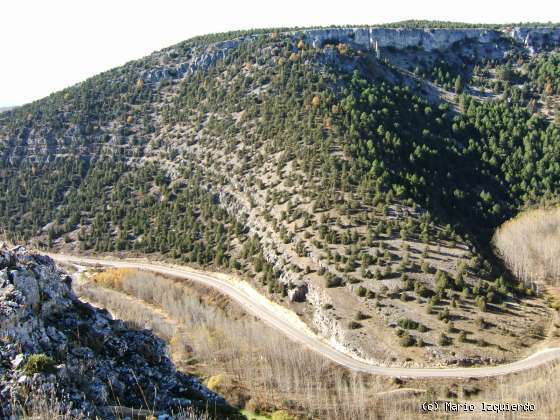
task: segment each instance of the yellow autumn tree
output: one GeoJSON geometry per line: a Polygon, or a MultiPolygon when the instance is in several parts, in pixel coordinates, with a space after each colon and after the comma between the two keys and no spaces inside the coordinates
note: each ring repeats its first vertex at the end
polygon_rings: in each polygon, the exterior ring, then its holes
{"type": "Polygon", "coordinates": [[[339,43],[337,46],[337,48],[339,52],[341,55],[345,55],[347,54],[349,49],[348,44],[344,43],[339,43]]]}
{"type": "Polygon", "coordinates": [[[545,95],[549,96],[553,94],[553,88],[552,84],[553,83],[547,82],[545,86],[544,91],[545,95]]]}
{"type": "Polygon", "coordinates": [[[317,107],[319,106],[321,101],[320,102],[320,97],[316,95],[316,96],[313,97],[311,102],[312,106],[317,107]]]}

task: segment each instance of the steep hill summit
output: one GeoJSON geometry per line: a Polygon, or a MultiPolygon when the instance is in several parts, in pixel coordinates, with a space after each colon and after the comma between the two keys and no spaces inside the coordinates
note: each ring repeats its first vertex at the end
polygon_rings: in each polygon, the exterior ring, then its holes
{"type": "Polygon", "coordinates": [[[490,240],[495,228],[526,206],[557,199],[560,182],[560,101],[560,29],[556,26],[488,27],[410,22],[398,26],[266,30],[194,38],[100,75],[34,103],[0,114],[0,185],[5,193],[0,199],[0,225],[7,239],[44,248],[84,253],[114,253],[142,255],[239,274],[279,302],[293,309],[319,333],[348,352],[386,364],[470,364],[491,363],[519,358],[548,336],[551,311],[533,289],[515,279],[491,253],[490,240]]]}

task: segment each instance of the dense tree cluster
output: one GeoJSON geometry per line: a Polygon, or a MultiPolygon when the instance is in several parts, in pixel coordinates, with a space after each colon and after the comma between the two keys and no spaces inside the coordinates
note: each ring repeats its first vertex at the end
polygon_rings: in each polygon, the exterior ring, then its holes
{"type": "Polygon", "coordinates": [[[555,54],[541,55],[528,63],[528,77],[531,82],[532,88],[539,93],[543,93],[548,96],[553,95],[560,95],[560,54],[554,53],[555,54]]]}

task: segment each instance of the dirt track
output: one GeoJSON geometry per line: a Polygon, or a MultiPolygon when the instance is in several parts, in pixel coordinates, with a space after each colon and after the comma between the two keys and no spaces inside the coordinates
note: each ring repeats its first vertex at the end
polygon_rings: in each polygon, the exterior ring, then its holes
{"type": "Polygon", "coordinates": [[[100,258],[91,258],[59,254],[49,254],[55,261],[68,264],[93,265],[98,265],[110,267],[125,267],[139,269],[190,280],[212,287],[239,303],[246,311],[253,314],[291,339],[302,344],[333,361],[350,369],[378,375],[407,378],[469,378],[495,376],[508,374],[534,368],[560,358],[560,348],[543,349],[524,359],[512,363],[496,366],[465,368],[411,368],[389,367],[377,365],[373,362],[358,358],[334,348],[325,340],[313,333],[294,313],[283,307],[270,301],[244,282],[232,279],[221,273],[200,272],[189,268],[179,266],[129,260],[119,260],[100,258]]]}

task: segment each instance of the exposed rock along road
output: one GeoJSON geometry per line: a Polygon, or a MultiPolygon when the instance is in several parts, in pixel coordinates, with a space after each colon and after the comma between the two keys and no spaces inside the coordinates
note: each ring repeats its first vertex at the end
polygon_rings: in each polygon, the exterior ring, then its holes
{"type": "Polygon", "coordinates": [[[280,331],[286,336],[295,341],[301,343],[325,357],[352,370],[379,375],[407,378],[472,378],[504,375],[538,367],[555,360],[560,359],[560,348],[551,348],[541,350],[524,359],[512,363],[494,366],[466,368],[423,368],[389,367],[377,365],[373,362],[362,359],[336,349],[325,340],[315,334],[292,312],[270,301],[243,282],[235,281],[229,281],[223,274],[209,274],[183,267],[134,261],[84,257],[60,254],[47,254],[59,263],[74,264],[99,265],[109,267],[132,268],[194,281],[216,289],[239,303],[244,309],[280,331]]]}

